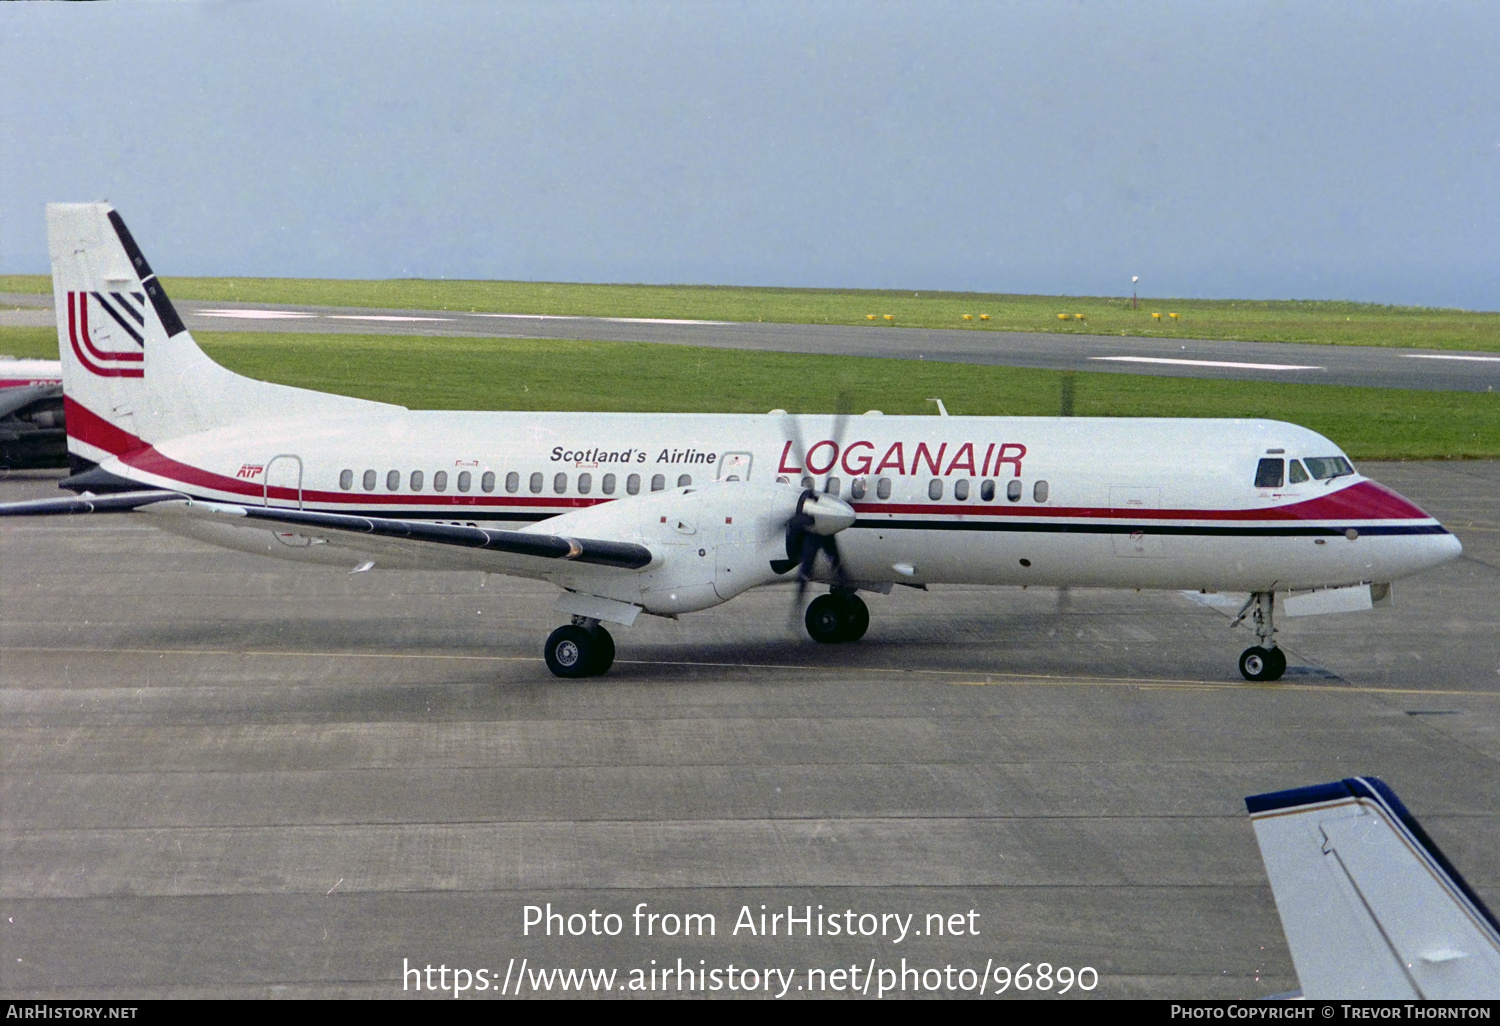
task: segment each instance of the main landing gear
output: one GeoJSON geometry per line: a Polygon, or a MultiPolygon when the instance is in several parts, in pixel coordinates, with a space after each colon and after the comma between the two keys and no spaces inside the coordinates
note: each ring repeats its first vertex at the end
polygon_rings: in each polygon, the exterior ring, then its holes
{"type": "Polygon", "coordinates": [[[1259,682],[1280,680],[1287,667],[1286,654],[1275,644],[1274,607],[1274,592],[1257,592],[1252,594],[1230,626],[1236,626],[1250,615],[1260,644],[1245,650],[1239,658],[1239,670],[1247,680],[1259,682]]]}
{"type": "Polygon", "coordinates": [[[597,620],[574,615],[572,623],[558,628],[549,635],[544,647],[544,658],[549,669],[554,675],[564,678],[577,678],[602,675],[609,670],[615,655],[615,646],[612,636],[597,620]]]}
{"type": "Polygon", "coordinates": [[[829,594],[818,597],[808,607],[805,617],[806,629],[813,640],[823,643],[857,642],[865,633],[869,625],[869,612],[865,603],[854,592],[836,589],[829,594]]]}

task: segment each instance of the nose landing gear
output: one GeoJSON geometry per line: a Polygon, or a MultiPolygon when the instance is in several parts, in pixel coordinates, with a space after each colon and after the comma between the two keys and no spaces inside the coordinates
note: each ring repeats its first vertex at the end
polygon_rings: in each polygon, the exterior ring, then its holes
{"type": "Polygon", "coordinates": [[[615,645],[612,636],[596,619],[575,616],[572,623],[558,628],[550,634],[544,645],[544,659],[550,671],[556,676],[564,678],[577,678],[602,675],[608,671],[614,659],[615,645]]]}
{"type": "Polygon", "coordinates": [[[1285,653],[1275,644],[1274,607],[1274,592],[1254,592],[1230,625],[1234,627],[1250,615],[1260,644],[1247,649],[1240,655],[1239,668],[1245,679],[1258,682],[1279,680],[1283,675],[1287,666],[1285,653]]]}
{"type": "Polygon", "coordinates": [[[836,589],[829,594],[818,597],[809,605],[805,617],[805,625],[809,635],[819,643],[837,643],[858,641],[865,634],[869,624],[869,611],[865,603],[853,592],[836,589]]]}

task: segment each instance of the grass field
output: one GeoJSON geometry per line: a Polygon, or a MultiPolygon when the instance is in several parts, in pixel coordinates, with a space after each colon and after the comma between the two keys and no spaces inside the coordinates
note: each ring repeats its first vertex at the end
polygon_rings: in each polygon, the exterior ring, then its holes
{"type": "MultiPolygon", "coordinates": [[[[164,278],[167,293],[180,299],[474,311],[864,325],[875,331],[887,326],[1077,333],[1457,349],[1500,352],[1500,313],[1330,302],[1143,299],[1137,311],[1121,298],[1032,296],[967,293],[757,288],[702,286],[607,285],[401,279],[371,281],[228,278],[164,278]]],[[[0,276],[0,292],[50,292],[49,276],[0,276]]]]}
{"type": "MultiPolygon", "coordinates": [[[[729,412],[761,413],[777,407],[797,412],[833,411],[844,395],[853,410],[880,409],[890,414],[931,414],[935,409],[926,397],[941,396],[952,413],[974,415],[1057,415],[1065,380],[1071,380],[1076,416],[1262,417],[1292,421],[1319,431],[1362,459],[1500,458],[1500,394],[1415,391],[1084,373],[1072,377],[1053,371],[863,358],[766,353],[633,343],[225,332],[196,335],[210,356],[237,372],[258,378],[426,409],[468,409],[729,412]]],[[[49,328],[0,328],[0,351],[18,356],[57,357],[56,334],[49,328]]]]}

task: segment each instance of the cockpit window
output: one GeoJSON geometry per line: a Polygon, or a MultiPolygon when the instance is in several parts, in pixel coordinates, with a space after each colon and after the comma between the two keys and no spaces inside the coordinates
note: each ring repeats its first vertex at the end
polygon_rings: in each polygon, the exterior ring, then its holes
{"type": "Polygon", "coordinates": [[[1315,480],[1326,480],[1341,476],[1352,475],[1354,471],[1348,460],[1341,457],[1308,458],[1304,459],[1307,469],[1315,480]]]}
{"type": "Polygon", "coordinates": [[[1284,460],[1277,458],[1266,458],[1259,461],[1255,479],[1255,488],[1274,488],[1283,486],[1284,476],[1284,460]]]}
{"type": "Polygon", "coordinates": [[[1291,460],[1289,468],[1289,483],[1294,484],[1304,483],[1309,480],[1309,476],[1301,463],[1297,460],[1291,460]]]}

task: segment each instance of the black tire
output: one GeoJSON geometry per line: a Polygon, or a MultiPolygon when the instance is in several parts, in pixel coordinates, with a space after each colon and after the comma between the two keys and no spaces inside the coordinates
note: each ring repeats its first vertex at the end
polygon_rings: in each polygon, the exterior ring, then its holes
{"type": "Polygon", "coordinates": [[[841,614],[841,603],[834,595],[821,595],[808,606],[804,620],[807,631],[811,638],[820,643],[836,643],[843,640],[844,618],[841,614]]]}
{"type": "Polygon", "coordinates": [[[1265,679],[1273,681],[1281,679],[1287,669],[1287,660],[1284,650],[1277,647],[1271,649],[1272,665],[1270,669],[1270,675],[1265,679]]]}
{"type": "Polygon", "coordinates": [[[549,635],[544,647],[544,658],[549,669],[554,675],[563,678],[579,678],[591,675],[599,647],[591,633],[582,627],[570,624],[558,628],[549,635]]]}
{"type": "Polygon", "coordinates": [[[614,640],[608,631],[602,625],[594,627],[593,633],[594,651],[591,659],[591,665],[589,675],[603,675],[609,671],[615,656],[615,645],[614,640]]]}
{"type": "Polygon", "coordinates": [[[868,607],[857,595],[850,594],[842,597],[840,612],[841,632],[839,640],[845,642],[854,642],[860,640],[868,629],[870,618],[868,607]]]}
{"type": "Polygon", "coordinates": [[[1247,680],[1259,682],[1279,679],[1285,668],[1285,657],[1276,650],[1257,646],[1246,649],[1240,656],[1239,665],[1240,671],[1247,680]]]}

